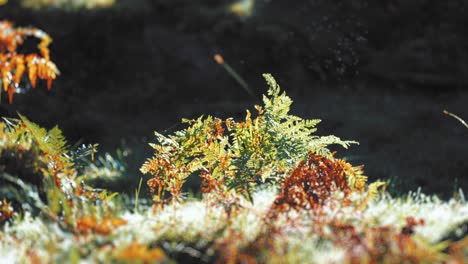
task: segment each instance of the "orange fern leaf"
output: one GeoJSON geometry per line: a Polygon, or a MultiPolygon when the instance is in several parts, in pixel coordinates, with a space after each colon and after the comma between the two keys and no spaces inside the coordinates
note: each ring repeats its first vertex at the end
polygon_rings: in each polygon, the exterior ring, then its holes
{"type": "Polygon", "coordinates": [[[48,47],[52,40],[45,32],[35,28],[14,28],[12,23],[7,21],[0,21],[0,76],[3,86],[3,91],[8,93],[9,102],[12,104],[13,96],[19,86],[24,73],[27,72],[31,86],[36,88],[37,79],[46,80],[48,90],[51,90],[52,82],[56,79],[59,72],[55,64],[50,59],[50,51],[48,47]],[[26,55],[17,53],[18,46],[22,45],[26,37],[33,37],[40,40],[38,47],[39,54],[33,53],[26,55]]]}
{"type": "Polygon", "coordinates": [[[149,248],[145,245],[141,245],[135,242],[127,248],[121,251],[119,255],[118,254],[118,259],[127,262],[131,262],[140,261],[143,263],[152,263],[164,260],[166,256],[165,255],[164,251],[159,248],[149,248]]]}
{"type": "Polygon", "coordinates": [[[127,223],[125,220],[117,218],[108,219],[106,218],[100,221],[94,217],[90,216],[84,216],[86,217],[79,218],[76,222],[76,229],[75,229],[78,233],[85,234],[94,232],[99,234],[106,235],[110,234],[113,229],[126,224],[127,223]]]}

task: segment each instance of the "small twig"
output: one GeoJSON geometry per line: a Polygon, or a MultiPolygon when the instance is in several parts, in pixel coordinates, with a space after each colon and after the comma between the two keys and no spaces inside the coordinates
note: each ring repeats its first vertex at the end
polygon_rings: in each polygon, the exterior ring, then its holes
{"type": "Polygon", "coordinates": [[[255,98],[255,95],[243,78],[238,74],[235,71],[231,66],[224,61],[223,57],[219,54],[215,54],[214,56],[214,60],[220,65],[237,81],[244,89],[249,95],[255,98]]]}
{"type": "Polygon", "coordinates": [[[141,177],[139,182],[138,187],[136,190],[135,195],[135,201],[134,212],[137,213],[138,211],[138,205],[140,192],[143,178],[141,177]]]}
{"type": "Polygon", "coordinates": [[[460,117],[452,113],[447,111],[448,110],[443,110],[443,113],[452,117],[456,119],[467,128],[468,128],[468,124],[460,117]]]}

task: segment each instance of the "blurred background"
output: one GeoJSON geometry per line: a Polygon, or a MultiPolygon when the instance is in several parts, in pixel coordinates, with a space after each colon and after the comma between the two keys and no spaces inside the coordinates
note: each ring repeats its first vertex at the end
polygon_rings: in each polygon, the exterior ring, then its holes
{"type": "Polygon", "coordinates": [[[195,118],[202,114],[241,119],[246,109],[261,103],[261,96],[268,89],[261,75],[266,72],[272,73],[294,102],[293,114],[308,118],[323,118],[317,134],[324,135],[332,134],[361,142],[349,150],[339,150],[337,156],[344,157],[355,165],[364,164],[369,180],[391,180],[390,190],[397,195],[421,187],[422,191],[448,197],[460,188],[468,190],[468,130],[456,120],[441,113],[445,109],[468,120],[468,0],[437,1],[433,0],[231,0],[3,0],[5,4],[0,7],[0,19],[13,21],[16,26],[35,26],[50,34],[54,41],[51,46],[51,57],[62,73],[50,92],[40,87],[15,96],[13,104],[9,105],[4,95],[0,104],[0,116],[15,117],[18,112],[44,127],[50,128],[57,124],[64,132],[70,143],[100,143],[100,153],[115,153],[119,149],[128,168],[125,178],[113,183],[113,189],[133,192],[140,178],[138,168],[152,153],[147,143],[155,141],[153,131],[168,133],[184,128],[179,125],[181,118],[195,118]],[[239,82],[212,58],[219,53],[228,65],[242,78],[255,95],[249,95],[239,82]]]}

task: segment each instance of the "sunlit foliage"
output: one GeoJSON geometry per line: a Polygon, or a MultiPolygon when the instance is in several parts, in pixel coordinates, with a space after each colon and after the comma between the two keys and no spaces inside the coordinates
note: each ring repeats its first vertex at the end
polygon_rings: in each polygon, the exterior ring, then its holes
{"type": "Polygon", "coordinates": [[[35,88],[38,79],[47,80],[47,88],[51,89],[52,83],[57,77],[59,72],[56,66],[50,59],[50,54],[49,45],[52,41],[49,35],[39,29],[30,27],[20,28],[15,28],[12,23],[5,21],[0,21],[0,75],[3,91],[7,93],[10,104],[13,100],[13,94],[19,92],[22,84],[24,89],[29,85],[35,88]],[[33,53],[23,54],[18,52],[18,48],[23,44],[26,38],[38,38],[40,42],[38,46],[39,53],[33,53]],[[29,79],[29,84],[21,81],[25,73],[29,79]]]}
{"type": "Polygon", "coordinates": [[[338,144],[346,148],[351,144],[357,143],[352,141],[344,141],[334,136],[319,137],[315,135],[317,125],[321,120],[305,120],[299,117],[289,114],[292,101],[285,93],[281,93],[279,86],[271,75],[265,74],[264,76],[269,86],[268,95],[263,97],[264,106],[255,106],[258,115],[254,119],[248,110],[244,121],[237,122],[231,118],[223,120],[209,116],[196,119],[182,121],[190,126],[186,129],[176,132],[172,135],[166,136],[156,132],[158,143],[150,145],[155,149],[155,155],[142,166],[141,172],[152,174],[153,178],[148,181],[152,193],[156,194],[157,201],[164,199],[165,192],[169,192],[177,200],[182,194],[182,187],[188,177],[196,173],[203,179],[202,190],[205,194],[214,190],[223,192],[234,190],[251,201],[251,194],[259,184],[264,183],[278,185],[298,162],[306,158],[308,153],[314,153],[318,155],[331,156],[330,152],[326,147],[332,144],[338,144]]]}
{"type": "Polygon", "coordinates": [[[254,11],[255,5],[255,0],[241,0],[234,2],[228,6],[228,11],[240,17],[248,17],[252,15],[254,11]]]}
{"type": "Polygon", "coordinates": [[[23,7],[36,9],[51,8],[74,9],[87,9],[102,8],[109,7],[115,4],[115,0],[21,0],[21,4],[23,7]]]}

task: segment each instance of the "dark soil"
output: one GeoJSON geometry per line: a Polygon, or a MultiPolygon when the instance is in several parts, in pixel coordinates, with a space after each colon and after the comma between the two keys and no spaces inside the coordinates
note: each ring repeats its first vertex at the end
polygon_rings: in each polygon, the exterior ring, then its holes
{"type": "Polygon", "coordinates": [[[0,111],[1,116],[15,117],[17,111],[40,125],[48,127],[58,124],[71,142],[99,142],[103,151],[113,151],[117,148],[129,148],[133,154],[129,158],[130,176],[121,184],[132,191],[141,176],[135,171],[152,152],[146,143],[153,140],[153,131],[172,131],[181,128],[178,124],[182,117],[193,118],[203,114],[240,118],[245,114],[245,109],[259,103],[266,86],[260,74],[264,72],[271,72],[295,102],[293,113],[304,117],[324,119],[318,130],[321,135],[332,134],[362,143],[349,150],[340,150],[338,155],[345,157],[354,164],[364,164],[370,179],[391,179],[397,194],[421,187],[423,192],[451,195],[459,186],[466,191],[468,186],[468,130],[454,119],[442,114],[444,108],[468,120],[468,36],[465,31],[468,24],[467,1],[392,0],[382,1],[258,1],[254,16],[241,19],[223,9],[227,1],[140,0],[130,8],[118,6],[114,9],[75,12],[55,10],[30,11],[19,8],[13,4],[0,8],[0,17],[13,21],[18,25],[35,25],[53,36],[52,56],[62,73],[49,93],[44,86],[15,96],[13,105],[8,105],[3,96],[0,111]],[[215,53],[222,54],[225,59],[247,82],[259,98],[251,98],[233,78],[212,59],[215,53]]]}

